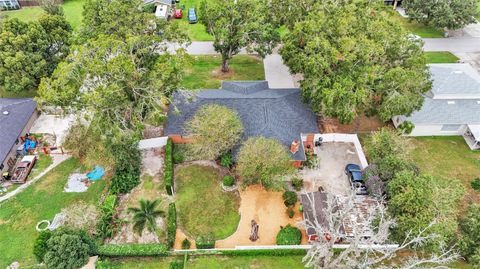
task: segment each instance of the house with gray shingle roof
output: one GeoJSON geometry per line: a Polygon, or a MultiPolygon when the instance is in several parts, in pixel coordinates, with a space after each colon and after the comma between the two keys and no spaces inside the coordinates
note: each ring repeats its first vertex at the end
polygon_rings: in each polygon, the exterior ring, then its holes
{"type": "Polygon", "coordinates": [[[424,103],[421,109],[413,113],[409,116],[397,116],[393,118],[393,122],[396,128],[405,121],[412,122],[415,126],[410,136],[431,136],[462,135],[471,149],[480,149],[480,75],[468,64],[431,64],[429,67],[432,77],[433,85],[432,89],[425,95],[424,103]]]}
{"type": "MultiPolygon", "coordinates": [[[[217,104],[225,106],[237,112],[244,126],[243,140],[257,136],[261,136],[278,140],[289,149],[294,141],[301,142],[304,135],[319,133],[316,116],[302,101],[300,89],[270,89],[267,81],[237,81],[233,82],[223,82],[221,89],[200,90],[191,97],[178,93],[174,94],[173,101],[169,109],[168,118],[165,126],[164,133],[172,138],[175,144],[187,141],[184,137],[186,133],[184,129],[186,122],[190,120],[201,106],[211,104],[217,104]]],[[[306,160],[305,149],[303,143],[299,143],[298,150],[291,154],[293,160],[300,162],[306,160]]],[[[238,146],[234,150],[234,155],[238,150],[238,146]]]]}
{"type": "Polygon", "coordinates": [[[33,124],[38,115],[36,108],[37,104],[32,98],[22,98],[18,99],[4,98],[0,98],[0,172],[8,171],[11,166],[13,166],[18,146],[20,147],[21,137],[25,135],[33,124]]]}

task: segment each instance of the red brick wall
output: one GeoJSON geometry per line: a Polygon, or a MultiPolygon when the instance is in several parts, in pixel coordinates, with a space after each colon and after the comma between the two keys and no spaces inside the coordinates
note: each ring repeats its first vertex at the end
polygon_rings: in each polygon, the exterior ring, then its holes
{"type": "Polygon", "coordinates": [[[183,144],[190,143],[192,139],[184,137],[180,135],[170,135],[169,137],[175,145],[176,144],[183,144]]]}

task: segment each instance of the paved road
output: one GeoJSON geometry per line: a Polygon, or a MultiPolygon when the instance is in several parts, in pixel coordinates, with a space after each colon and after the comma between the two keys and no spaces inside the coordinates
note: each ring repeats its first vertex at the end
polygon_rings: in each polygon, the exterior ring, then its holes
{"type": "Polygon", "coordinates": [[[425,43],[424,48],[425,51],[448,51],[456,53],[465,53],[480,52],[480,37],[456,37],[454,38],[425,38],[423,39],[425,43]]]}

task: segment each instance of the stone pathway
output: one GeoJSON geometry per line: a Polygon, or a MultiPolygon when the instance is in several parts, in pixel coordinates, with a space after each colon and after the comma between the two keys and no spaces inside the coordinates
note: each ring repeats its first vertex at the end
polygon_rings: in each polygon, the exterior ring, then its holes
{"type": "Polygon", "coordinates": [[[38,175],[32,179],[29,180],[13,191],[8,193],[0,198],[0,203],[9,199],[15,196],[44,176],[46,174],[62,162],[69,158],[71,156],[68,154],[65,154],[61,155],[52,155],[51,154],[53,163],[42,172],[38,175]]]}

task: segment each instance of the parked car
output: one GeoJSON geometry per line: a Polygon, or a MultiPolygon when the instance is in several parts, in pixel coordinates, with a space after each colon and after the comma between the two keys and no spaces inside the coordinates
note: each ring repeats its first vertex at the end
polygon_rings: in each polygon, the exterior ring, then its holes
{"type": "Polygon", "coordinates": [[[364,183],[363,178],[363,174],[360,166],[356,164],[347,164],[345,168],[345,172],[347,175],[350,181],[352,188],[355,192],[355,194],[360,195],[364,195],[368,194],[367,189],[364,183]]]}
{"type": "Polygon", "coordinates": [[[188,13],[188,19],[189,23],[191,23],[192,24],[197,23],[197,17],[196,13],[195,8],[189,8],[188,13]]]}
{"type": "Polygon", "coordinates": [[[183,13],[182,9],[175,9],[174,12],[174,18],[179,19],[181,19],[183,15],[183,13]]]}

